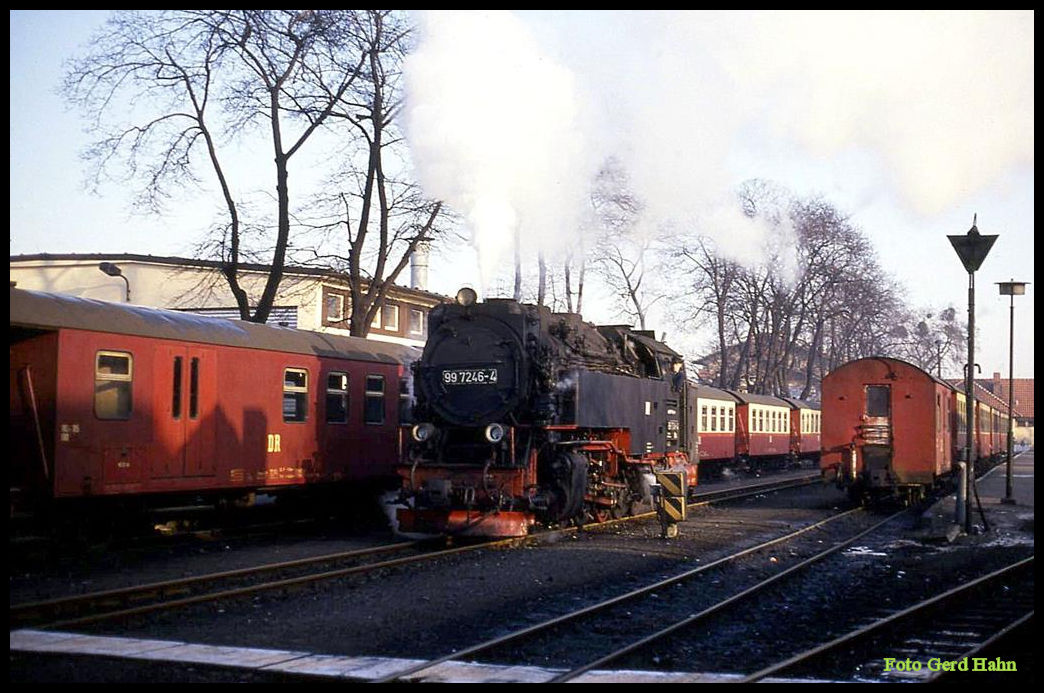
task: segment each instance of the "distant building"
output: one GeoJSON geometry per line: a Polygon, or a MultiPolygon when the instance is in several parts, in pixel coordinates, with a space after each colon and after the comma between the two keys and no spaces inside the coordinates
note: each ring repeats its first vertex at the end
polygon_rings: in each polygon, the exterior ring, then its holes
{"type": "MultiPolygon", "coordinates": [[[[186,258],[128,254],[38,254],[10,256],[10,281],[19,288],[52,292],[116,302],[127,301],[135,304],[239,319],[239,312],[217,261],[186,258]],[[106,262],[109,272],[99,269],[106,262]]],[[[315,331],[349,334],[350,296],[344,275],[329,270],[287,266],[268,323],[315,331]]],[[[423,289],[394,286],[372,325],[368,338],[422,347],[426,339],[427,314],[432,307],[450,299],[423,289]]],[[[268,275],[268,266],[243,263],[240,278],[241,285],[256,302],[268,275]]],[[[411,279],[424,283],[427,259],[422,269],[414,268],[411,279]]]]}

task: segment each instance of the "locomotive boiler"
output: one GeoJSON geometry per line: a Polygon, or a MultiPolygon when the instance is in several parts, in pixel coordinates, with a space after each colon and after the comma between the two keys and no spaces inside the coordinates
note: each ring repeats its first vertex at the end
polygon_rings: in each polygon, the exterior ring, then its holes
{"type": "Polygon", "coordinates": [[[686,406],[689,389],[681,356],[646,332],[623,326],[593,326],[574,314],[555,314],[547,308],[504,299],[490,299],[480,303],[471,289],[462,289],[455,304],[438,305],[429,315],[429,337],[421,359],[413,366],[416,403],[405,459],[399,474],[404,478],[398,525],[404,531],[510,536],[526,534],[534,524],[562,524],[622,516],[650,497],[654,471],[685,468],[690,486],[697,480],[688,445],[695,441],[694,420],[686,406]]]}

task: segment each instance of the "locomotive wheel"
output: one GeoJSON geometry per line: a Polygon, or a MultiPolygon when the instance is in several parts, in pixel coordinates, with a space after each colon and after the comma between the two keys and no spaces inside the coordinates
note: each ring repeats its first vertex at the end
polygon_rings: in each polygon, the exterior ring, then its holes
{"type": "Polygon", "coordinates": [[[594,522],[599,522],[597,523],[605,522],[612,518],[612,514],[609,507],[597,505],[592,505],[588,513],[594,522]]]}

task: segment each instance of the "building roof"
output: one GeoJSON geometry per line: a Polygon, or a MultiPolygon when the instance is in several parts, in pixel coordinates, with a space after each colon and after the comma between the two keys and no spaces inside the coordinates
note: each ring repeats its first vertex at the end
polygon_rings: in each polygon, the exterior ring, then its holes
{"type": "MultiPolygon", "coordinates": [[[[213,269],[219,270],[226,265],[222,261],[172,256],[159,256],[125,253],[77,253],[61,254],[39,253],[39,254],[10,255],[10,264],[36,262],[91,262],[95,261],[132,262],[213,269]]],[[[339,281],[344,281],[346,274],[329,268],[325,268],[285,265],[284,274],[324,277],[339,281]]],[[[447,300],[446,296],[420,289],[394,285],[395,290],[411,292],[428,296],[435,302],[443,302],[447,300]]],[[[244,271],[267,273],[271,271],[271,265],[243,262],[239,262],[239,268],[244,271]]]]}
{"type": "MultiPolygon", "coordinates": [[[[1034,378],[1014,378],[1012,382],[1014,394],[1014,409],[1019,417],[1026,418],[1034,418],[1034,378]]],[[[998,372],[994,372],[992,379],[976,379],[976,383],[988,390],[1001,399],[1007,405],[1009,394],[1009,380],[998,372]]]]}

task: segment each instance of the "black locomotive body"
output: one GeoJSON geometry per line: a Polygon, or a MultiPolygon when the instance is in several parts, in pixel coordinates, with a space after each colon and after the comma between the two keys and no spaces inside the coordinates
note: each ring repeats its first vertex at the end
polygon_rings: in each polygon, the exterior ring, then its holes
{"type": "Polygon", "coordinates": [[[577,314],[554,314],[547,308],[496,298],[478,304],[466,289],[457,304],[440,305],[429,313],[429,339],[414,370],[417,400],[403,467],[403,507],[398,516],[400,529],[505,536],[523,535],[535,524],[561,524],[628,514],[636,503],[648,500],[654,470],[687,468],[689,485],[696,481],[688,443],[695,440],[691,413],[687,408],[688,385],[681,356],[648,334],[622,326],[596,326],[582,322],[577,314]]]}

